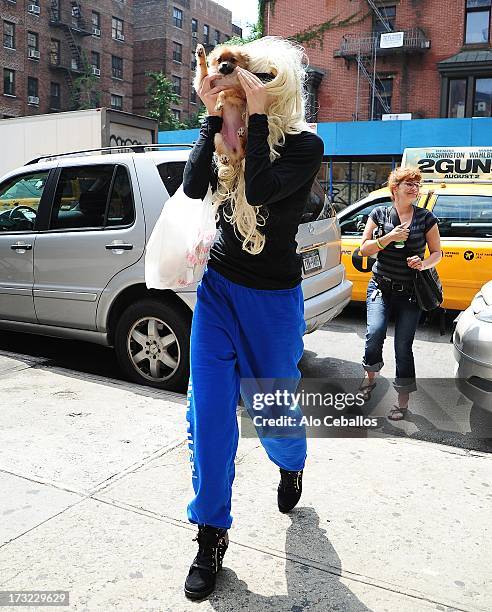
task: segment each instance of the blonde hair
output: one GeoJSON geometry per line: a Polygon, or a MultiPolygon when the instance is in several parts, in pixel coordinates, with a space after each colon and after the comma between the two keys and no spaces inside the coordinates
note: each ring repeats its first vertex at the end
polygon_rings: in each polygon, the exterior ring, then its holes
{"type": "MultiPolygon", "coordinates": [[[[285,143],[285,134],[296,134],[308,129],[305,118],[306,100],[305,86],[307,75],[306,69],[307,59],[303,48],[298,45],[280,37],[265,37],[247,44],[242,47],[249,57],[248,71],[255,73],[269,73],[274,75],[274,79],[264,85],[270,100],[267,110],[268,127],[269,131],[268,140],[271,162],[279,157],[281,148],[285,143]]],[[[260,206],[249,205],[246,198],[244,173],[245,163],[244,159],[236,164],[229,162],[225,164],[215,157],[218,170],[218,186],[214,196],[215,201],[222,204],[228,200],[231,212],[224,211],[224,218],[234,226],[238,238],[242,239],[242,249],[255,256],[263,250],[266,238],[259,228],[264,227],[267,217],[262,211],[260,206]]]]}
{"type": "Polygon", "coordinates": [[[419,169],[415,168],[407,167],[401,167],[401,166],[394,169],[390,174],[388,178],[388,186],[390,190],[392,200],[394,200],[394,190],[398,187],[401,182],[406,181],[415,181],[422,182],[422,175],[419,169]]]}

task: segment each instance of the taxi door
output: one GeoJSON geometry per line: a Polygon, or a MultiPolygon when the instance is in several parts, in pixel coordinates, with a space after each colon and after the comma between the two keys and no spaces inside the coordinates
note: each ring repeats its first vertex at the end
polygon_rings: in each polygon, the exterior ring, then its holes
{"type": "Polygon", "coordinates": [[[438,217],[443,257],[437,268],[442,283],[444,300],[442,306],[449,309],[464,310],[469,306],[474,296],[486,282],[492,279],[492,187],[484,186],[482,192],[464,191],[463,185],[456,189],[451,185],[445,189],[436,190],[426,206],[438,217]]]}

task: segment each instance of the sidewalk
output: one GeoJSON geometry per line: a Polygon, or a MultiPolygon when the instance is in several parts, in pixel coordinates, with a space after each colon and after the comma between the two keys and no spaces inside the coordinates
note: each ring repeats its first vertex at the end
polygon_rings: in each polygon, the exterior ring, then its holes
{"type": "Polygon", "coordinates": [[[405,611],[446,610],[483,611],[492,609],[491,553],[492,455],[400,438],[309,440],[309,457],[300,506],[289,515],[281,515],[276,508],[277,468],[267,460],[257,439],[240,439],[233,504],[235,522],[230,532],[231,542],[214,596],[198,604],[185,599],[181,587],[196,549],[195,530],[186,520],[186,505],[191,493],[186,434],[184,397],[50,367],[42,359],[0,356],[0,590],[70,590],[70,605],[55,610],[111,612],[208,610],[227,611],[405,611]]]}

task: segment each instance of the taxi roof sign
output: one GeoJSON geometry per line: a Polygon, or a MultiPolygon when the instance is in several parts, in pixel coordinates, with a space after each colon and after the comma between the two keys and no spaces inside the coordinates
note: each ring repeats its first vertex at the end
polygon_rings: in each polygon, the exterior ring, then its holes
{"type": "Polygon", "coordinates": [[[492,181],[492,147],[432,147],[430,148],[409,148],[404,150],[401,166],[417,168],[421,171],[423,181],[444,181],[463,182],[492,181]]]}

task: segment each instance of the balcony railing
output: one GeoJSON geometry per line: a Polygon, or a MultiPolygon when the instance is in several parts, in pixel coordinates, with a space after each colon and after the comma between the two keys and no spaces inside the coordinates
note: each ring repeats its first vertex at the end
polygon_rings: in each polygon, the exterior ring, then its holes
{"type": "Polygon", "coordinates": [[[334,56],[348,58],[358,56],[369,56],[373,54],[375,45],[376,49],[378,55],[383,55],[403,53],[416,53],[423,52],[430,48],[430,41],[425,35],[423,31],[418,28],[413,28],[404,31],[403,45],[399,47],[389,48],[381,48],[380,43],[380,34],[353,35],[349,34],[344,36],[339,49],[335,51],[334,56]]]}

